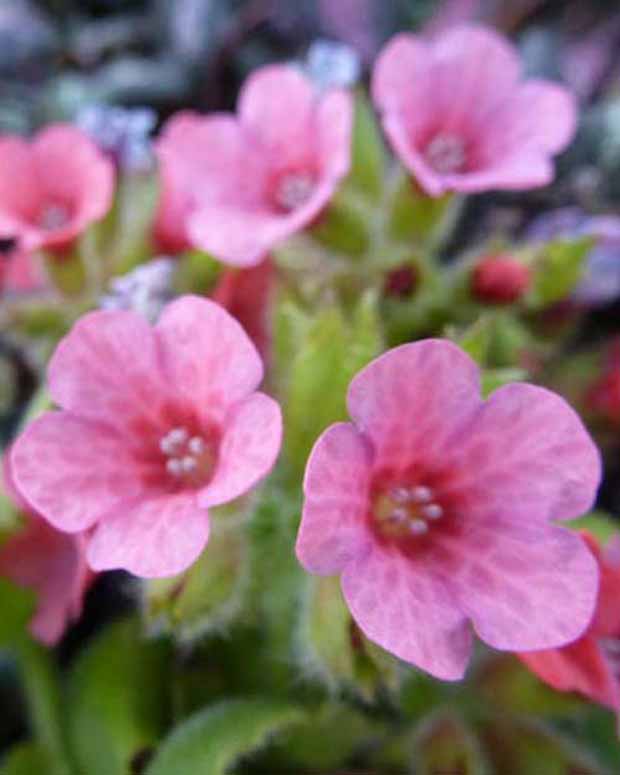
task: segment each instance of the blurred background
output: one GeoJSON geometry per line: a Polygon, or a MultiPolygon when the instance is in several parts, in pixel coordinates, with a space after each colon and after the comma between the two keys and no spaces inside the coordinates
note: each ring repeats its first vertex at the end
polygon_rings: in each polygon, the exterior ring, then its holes
{"type": "MultiPolygon", "coordinates": [[[[150,139],[169,115],[185,107],[205,111],[233,108],[241,82],[256,66],[275,61],[296,61],[313,70],[315,76],[367,83],[369,70],[379,49],[397,30],[438,30],[460,21],[482,21],[509,35],[520,48],[526,74],[563,81],[579,96],[581,114],[578,135],[569,150],[560,158],[555,183],[537,191],[470,196],[451,240],[443,249],[444,259],[484,241],[486,234],[498,234],[510,244],[534,238],[573,237],[598,229],[596,254],[590,257],[588,282],[581,287],[579,323],[544,379],[578,405],[606,454],[606,475],[599,506],[614,515],[620,512],[620,222],[617,218],[620,205],[620,5],[615,0],[295,0],[75,0],[0,0],[0,133],[28,135],[47,124],[63,120],[78,123],[116,156],[120,170],[152,165],[150,139]],[[138,111],[118,112],[116,125],[105,106],[138,111]],[[590,215],[611,216],[609,221],[590,224],[590,215]],[[346,45],[337,52],[321,45],[329,41],[346,45]]],[[[39,376],[32,364],[45,361],[45,353],[24,356],[23,344],[5,332],[0,333],[0,441],[7,441],[37,387],[39,376]]],[[[123,574],[104,574],[89,593],[84,617],[60,645],[60,663],[68,664],[82,642],[104,622],[136,607],[132,583],[123,574]]],[[[14,671],[0,661],[0,749],[24,737],[26,728],[14,671]]],[[[545,319],[551,327],[563,316],[561,303],[545,319]]],[[[607,760],[617,762],[617,752],[612,750],[607,760]]],[[[538,775],[548,775],[542,759],[538,775]]]]}

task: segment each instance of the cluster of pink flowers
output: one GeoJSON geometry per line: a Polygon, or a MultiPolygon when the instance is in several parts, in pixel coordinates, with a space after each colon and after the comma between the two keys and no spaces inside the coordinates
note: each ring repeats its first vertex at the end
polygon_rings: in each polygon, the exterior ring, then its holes
{"type": "MultiPolygon", "coordinates": [[[[174,254],[196,246],[235,268],[222,276],[213,299],[184,296],[169,304],[154,327],[132,311],[106,310],[86,314],[60,343],[49,364],[49,394],[59,409],[45,413],[24,430],[6,457],[7,485],[27,517],[26,528],[1,548],[0,572],[40,591],[40,607],[32,629],[44,642],[56,642],[68,620],[78,613],[92,573],[120,567],[145,578],[179,574],[195,561],[209,540],[209,509],[241,497],[273,468],[281,446],[282,424],[279,404],[258,390],[269,340],[266,317],[273,275],[269,252],[286,238],[317,221],[350,168],[353,95],[335,88],[320,94],[307,77],[291,66],[269,66],[252,75],[242,89],[236,115],[182,113],[169,120],[157,142],[162,190],[154,231],[155,243],[174,254]]],[[[348,391],[350,422],[333,425],[318,440],[307,464],[303,513],[297,544],[298,561],[312,574],[339,574],[350,613],[366,636],[398,657],[446,680],[461,678],[471,655],[472,631],[496,649],[536,653],[574,643],[569,650],[522,657],[554,685],[576,687],[609,704],[618,704],[608,663],[599,689],[575,677],[582,655],[596,651],[603,665],[604,640],[620,631],[608,615],[607,580],[611,570],[591,543],[553,523],[581,515],[593,505],[601,473],[599,453],[577,416],[559,396],[527,384],[510,385],[481,400],[478,367],[462,350],[445,340],[425,340],[388,351],[356,376],[348,391]]],[[[519,61],[511,45],[488,29],[465,26],[430,39],[402,34],[388,44],[375,65],[371,88],[387,135],[403,163],[428,195],[543,185],[552,178],[551,157],[568,144],[576,126],[574,101],[562,87],[540,81],[519,81],[519,61]]],[[[81,132],[67,126],[47,128],[30,143],[13,138],[0,140],[0,235],[20,257],[44,248],[62,257],[88,225],[104,216],[112,201],[114,177],[112,165],[81,132]]],[[[520,268],[496,261],[479,272],[478,283],[487,293],[522,294],[529,280],[520,268]]]]}

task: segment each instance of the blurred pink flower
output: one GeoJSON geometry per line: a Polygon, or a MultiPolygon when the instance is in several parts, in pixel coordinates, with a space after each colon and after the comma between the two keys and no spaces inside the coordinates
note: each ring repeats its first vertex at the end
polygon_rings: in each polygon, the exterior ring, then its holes
{"type": "Polygon", "coordinates": [[[596,599],[598,576],[596,562],[577,534],[551,524],[551,520],[573,518],[591,507],[602,471],[599,454],[576,414],[561,398],[542,388],[519,383],[497,389],[486,402],[480,399],[479,368],[464,352],[446,340],[427,340],[390,350],[356,376],[349,387],[348,408],[354,422],[332,425],[318,440],[309,459],[304,482],[305,502],[297,546],[298,559],[308,571],[322,575],[341,574],[342,591],[354,619],[366,636],[397,656],[443,679],[456,680],[464,674],[472,647],[471,625],[482,640],[500,650],[527,650],[568,643],[581,635],[590,622],[596,599]]]}
{"type": "Polygon", "coordinates": [[[169,304],[153,328],[137,313],[125,311],[97,311],[84,316],[59,345],[49,365],[49,389],[52,398],[63,410],[47,413],[30,424],[14,444],[12,457],[16,486],[35,510],[59,529],[70,533],[92,530],[87,539],[87,560],[94,570],[122,568],[144,577],[170,576],[185,570],[198,556],[209,539],[209,508],[238,498],[270,471],[281,444],[281,416],[277,402],[256,390],[264,374],[260,357],[239,324],[215,302],[187,295],[169,304]]]}
{"type": "Polygon", "coordinates": [[[241,324],[263,358],[267,361],[271,342],[271,302],[273,294],[274,276],[274,267],[272,261],[268,258],[256,266],[245,269],[230,269],[223,273],[211,297],[233,315],[241,324]]]}
{"type": "Polygon", "coordinates": [[[579,640],[563,648],[517,655],[541,679],[559,691],[575,691],[609,708],[620,711],[620,608],[618,604],[620,597],[620,540],[617,536],[607,547],[601,548],[592,536],[584,532],[583,536],[596,559],[600,570],[600,585],[596,613],[588,630],[579,640]]]}
{"type": "Polygon", "coordinates": [[[0,576],[6,577],[19,586],[34,590],[38,596],[36,612],[30,624],[31,632],[36,639],[47,645],[55,645],[60,639],[69,623],[80,616],[85,594],[94,576],[85,563],[83,535],[68,535],[56,530],[35,514],[31,510],[16,491],[13,483],[9,455],[5,454],[2,462],[5,491],[22,511],[25,522],[25,526],[0,546],[0,576]]]}
{"type": "Polygon", "coordinates": [[[452,28],[430,41],[411,34],[399,34],[389,42],[377,60],[372,79],[373,98],[382,115],[384,128],[396,152],[423,189],[431,196],[438,196],[448,191],[477,192],[493,189],[525,189],[548,184],[554,177],[552,156],[565,148],[573,137],[576,126],[576,106],[574,98],[563,86],[547,81],[534,79],[519,81],[520,64],[516,50],[502,35],[482,26],[463,25],[452,28]]]}
{"type": "Polygon", "coordinates": [[[113,166],[82,131],[70,125],[57,124],[44,129],[29,142],[14,136],[0,136],[0,237],[18,239],[19,250],[26,253],[43,248],[60,254],[70,248],[74,240],[93,222],[102,218],[111,206],[114,186],[114,173],[113,166]]]}
{"type": "Polygon", "coordinates": [[[250,75],[240,94],[237,116],[222,114],[203,116],[186,112],[178,114],[169,121],[156,145],[161,171],[163,191],[155,227],[155,238],[162,249],[177,252],[195,245],[232,266],[249,266],[259,263],[272,247],[308,225],[326,206],[349,167],[353,107],[351,94],[334,89],[322,95],[317,94],[311,81],[295,68],[288,66],[267,66],[250,75]]]}
{"type": "Polygon", "coordinates": [[[38,289],[44,286],[46,281],[42,270],[35,257],[19,249],[17,240],[10,238],[0,238],[0,297],[4,292],[13,293],[25,292],[38,289]]]}

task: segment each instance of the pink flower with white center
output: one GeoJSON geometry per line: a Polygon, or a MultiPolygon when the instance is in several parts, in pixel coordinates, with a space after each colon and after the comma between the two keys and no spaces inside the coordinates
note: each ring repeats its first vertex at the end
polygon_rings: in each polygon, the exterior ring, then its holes
{"type": "Polygon", "coordinates": [[[273,247],[308,225],[325,208],[340,182],[349,170],[353,107],[351,94],[335,89],[318,95],[312,82],[294,67],[277,65],[261,68],[246,81],[239,98],[237,115],[217,114],[202,117],[188,112],[180,113],[168,122],[156,146],[161,169],[163,190],[155,230],[155,239],[167,249],[183,250],[190,246],[199,247],[231,265],[248,266],[259,263],[273,247]]]}
{"type": "Polygon", "coordinates": [[[111,207],[114,184],[114,172],[112,164],[82,131],[70,125],[57,124],[44,129],[29,142],[14,136],[0,137],[0,220],[2,224],[2,234],[19,240],[20,249],[27,253],[41,248],[60,253],[69,249],[76,238],[93,222],[102,218],[111,207]]]}
{"type": "Polygon", "coordinates": [[[478,192],[494,189],[526,189],[548,184],[554,177],[552,157],[568,145],[575,132],[577,111],[573,95],[559,84],[539,79],[520,80],[520,63],[516,50],[505,38],[488,27],[459,24],[430,40],[406,33],[397,35],[386,45],[375,65],[372,81],[373,98],[382,116],[384,128],[396,152],[423,189],[433,197],[449,191],[478,192]]]}
{"type": "Polygon", "coordinates": [[[12,459],[16,486],[27,502],[56,528],[73,534],[87,530],[87,560],[94,570],[122,568],[144,578],[177,575],[195,561],[209,537],[209,508],[231,501],[246,492],[271,470],[281,444],[281,413],[276,401],[256,390],[263,376],[263,366],[257,351],[237,321],[213,301],[186,295],[168,305],[156,325],[152,327],[140,315],[127,311],[97,311],[84,316],[59,345],[49,364],[49,395],[63,410],[47,413],[27,427],[14,444],[12,459]]]}
{"type": "Polygon", "coordinates": [[[566,644],[580,636],[589,624],[596,602],[598,579],[596,562],[578,535],[551,524],[551,520],[573,518],[591,507],[601,474],[600,455],[576,414],[561,398],[542,388],[519,383],[497,389],[486,401],[480,400],[479,367],[449,340],[428,340],[391,349],[360,372],[349,385],[348,408],[354,423],[338,423],[325,430],[310,455],[304,482],[305,501],[296,550],[301,563],[309,572],[321,575],[341,574],[341,588],[353,617],[366,636],[398,657],[446,680],[462,678],[472,650],[472,626],[480,638],[496,649],[526,651],[542,648],[539,644],[566,644]]]}
{"type": "Polygon", "coordinates": [[[5,576],[19,586],[34,590],[38,597],[36,611],[30,623],[30,630],[35,638],[46,645],[54,645],[59,641],[70,622],[77,619],[81,613],[85,594],[95,576],[86,566],[83,535],[68,535],[56,530],[30,510],[16,491],[13,482],[9,457],[7,453],[2,461],[5,488],[7,493],[23,513],[25,525],[19,532],[9,538],[0,548],[0,576],[5,576]]]}

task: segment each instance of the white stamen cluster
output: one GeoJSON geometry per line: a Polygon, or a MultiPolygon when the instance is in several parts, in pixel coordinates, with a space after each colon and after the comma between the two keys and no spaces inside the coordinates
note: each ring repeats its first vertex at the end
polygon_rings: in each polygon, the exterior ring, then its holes
{"type": "Polygon", "coordinates": [[[199,436],[191,436],[185,428],[180,427],[173,429],[162,438],[159,445],[162,453],[168,458],[166,462],[166,470],[172,477],[179,478],[192,475],[197,472],[204,462],[205,455],[208,451],[207,446],[203,438],[199,436]]]}
{"type": "Polygon", "coordinates": [[[387,513],[387,521],[413,535],[423,535],[428,532],[430,523],[440,519],[444,513],[442,506],[435,502],[433,490],[423,484],[409,488],[405,487],[395,487],[390,490],[387,495],[390,501],[396,505],[387,513]]]}
{"type": "Polygon", "coordinates": [[[276,206],[287,212],[291,212],[301,206],[308,200],[311,195],[315,185],[313,177],[308,173],[293,173],[282,176],[278,183],[275,195],[276,206]]]}
{"type": "Polygon", "coordinates": [[[428,144],[425,148],[424,155],[429,165],[437,172],[443,174],[457,173],[463,170],[467,160],[465,145],[462,139],[456,135],[449,133],[439,133],[428,144]]]}

